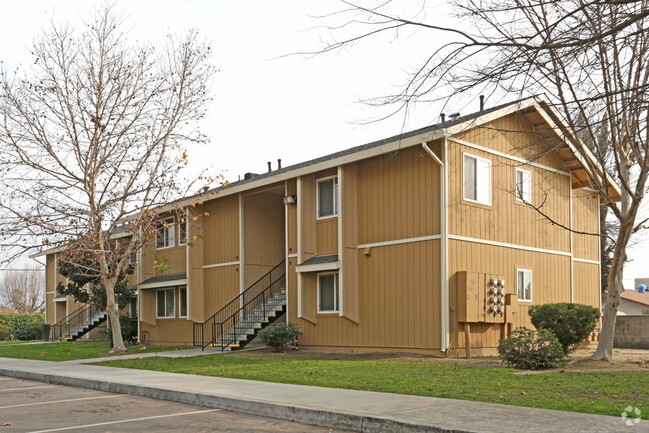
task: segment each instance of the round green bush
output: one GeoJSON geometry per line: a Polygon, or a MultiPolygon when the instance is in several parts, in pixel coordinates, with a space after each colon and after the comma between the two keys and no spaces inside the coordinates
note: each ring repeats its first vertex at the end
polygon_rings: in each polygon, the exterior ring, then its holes
{"type": "Polygon", "coordinates": [[[11,333],[11,330],[9,326],[7,325],[0,325],[0,341],[4,341],[7,340],[11,333]]]}
{"type": "Polygon", "coordinates": [[[591,332],[595,329],[601,314],[599,310],[591,306],[571,303],[555,303],[551,304],[537,305],[530,307],[529,312],[532,324],[538,329],[546,329],[552,332],[558,340],[562,347],[565,355],[577,349],[581,343],[587,339],[591,332]]]}
{"type": "Polygon", "coordinates": [[[553,333],[545,329],[540,329],[536,331],[524,327],[520,327],[512,331],[508,338],[500,341],[497,350],[504,364],[517,369],[529,369],[533,370],[540,369],[556,368],[565,363],[564,354],[561,345],[553,333]]]}
{"type": "Polygon", "coordinates": [[[21,340],[23,341],[40,339],[40,330],[32,326],[24,326],[14,331],[14,336],[17,340],[21,340]]]}
{"type": "Polygon", "coordinates": [[[286,346],[298,337],[302,333],[295,324],[282,322],[283,323],[274,323],[261,330],[258,335],[263,344],[273,349],[274,352],[281,352],[285,350],[286,346]]]}

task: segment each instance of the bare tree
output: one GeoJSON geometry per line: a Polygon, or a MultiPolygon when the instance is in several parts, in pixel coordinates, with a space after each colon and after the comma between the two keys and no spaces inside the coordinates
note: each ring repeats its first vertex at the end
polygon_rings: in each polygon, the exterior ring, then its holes
{"type": "Polygon", "coordinates": [[[112,325],[113,351],[124,351],[114,290],[116,280],[129,263],[129,256],[155,233],[156,215],[161,205],[189,193],[197,181],[210,183],[204,178],[181,179],[180,172],[187,164],[186,145],[207,140],[197,127],[211,98],[207,87],[215,71],[211,63],[211,48],[200,40],[195,30],[180,38],[167,35],[159,44],[137,43],[130,40],[123,19],[109,6],[96,10],[89,22],[81,29],[51,21],[50,26],[35,42],[31,50],[35,61],[27,70],[1,71],[0,80],[0,245],[11,260],[31,249],[47,246],[67,248],[62,260],[91,256],[93,264],[87,268],[88,276],[99,276],[107,293],[107,312],[112,325]]]}
{"type": "Polygon", "coordinates": [[[649,132],[647,128],[649,76],[649,0],[546,1],[542,0],[456,0],[453,5],[462,26],[454,29],[437,19],[433,9],[425,4],[414,17],[404,17],[395,12],[396,2],[372,2],[372,6],[344,1],[345,9],[329,16],[334,33],[343,29],[353,35],[328,43],[319,53],[341,49],[378,34],[391,33],[398,38],[408,27],[428,33],[431,42],[425,50],[423,62],[415,66],[398,92],[368,102],[391,108],[389,115],[407,112],[413,104],[437,102],[455,105],[482,92],[490,97],[517,96],[521,97],[544,93],[551,99],[557,117],[569,126],[554,130],[555,136],[572,142],[586,171],[588,183],[601,194],[611,216],[617,221],[618,229],[611,241],[614,245],[607,282],[608,296],[604,310],[599,344],[593,358],[611,360],[615,325],[627,248],[632,235],[646,226],[647,220],[637,221],[638,211],[647,191],[649,132]],[[608,152],[600,146],[593,147],[595,158],[590,157],[588,147],[579,137],[595,142],[605,129],[608,143],[608,152]],[[613,182],[621,186],[621,203],[615,202],[613,182]],[[608,175],[601,175],[601,166],[608,175]]]}
{"type": "Polygon", "coordinates": [[[29,267],[29,268],[17,270],[11,270],[4,272],[0,284],[0,303],[10,308],[15,310],[20,314],[42,313],[44,309],[44,269],[35,267],[29,267]]]}

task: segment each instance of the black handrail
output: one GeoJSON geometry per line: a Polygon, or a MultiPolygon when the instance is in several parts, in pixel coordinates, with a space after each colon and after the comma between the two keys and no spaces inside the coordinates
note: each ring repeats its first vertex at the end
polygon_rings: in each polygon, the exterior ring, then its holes
{"type": "Polygon", "coordinates": [[[243,307],[248,305],[262,293],[266,292],[279,279],[285,276],[285,260],[282,261],[222,308],[203,322],[193,324],[193,345],[204,348],[216,342],[220,336],[224,335],[222,331],[224,323],[231,319],[235,314],[242,314],[243,307]]]}
{"type": "Polygon", "coordinates": [[[63,319],[59,321],[52,326],[52,341],[59,340],[63,340],[66,336],[70,336],[71,332],[94,317],[97,314],[101,312],[97,307],[91,304],[87,304],[82,306],[68,315],[63,319]]]}

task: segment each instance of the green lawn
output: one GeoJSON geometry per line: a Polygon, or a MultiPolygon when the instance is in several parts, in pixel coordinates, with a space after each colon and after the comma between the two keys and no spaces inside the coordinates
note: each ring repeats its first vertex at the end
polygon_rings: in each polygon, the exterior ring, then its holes
{"type": "Polygon", "coordinates": [[[547,372],[539,374],[517,374],[515,369],[407,362],[361,361],[250,357],[243,354],[233,354],[172,359],[159,357],[106,361],[97,364],[108,366],[287,383],[449,398],[619,416],[629,404],[642,410],[642,418],[649,418],[649,374],[634,372],[547,372]]]}
{"type": "Polygon", "coordinates": [[[42,342],[42,340],[30,340],[26,341],[18,340],[6,340],[4,341],[0,341],[0,346],[5,345],[13,345],[31,343],[42,342]]]}
{"type": "MultiPolygon", "coordinates": [[[[86,342],[78,342],[65,342],[19,345],[0,345],[0,357],[31,359],[53,361],[62,361],[93,358],[108,356],[108,353],[111,349],[105,341],[98,342],[94,341],[86,342]]],[[[174,350],[179,348],[165,347],[149,347],[143,348],[135,346],[131,348],[127,354],[174,350]]]]}

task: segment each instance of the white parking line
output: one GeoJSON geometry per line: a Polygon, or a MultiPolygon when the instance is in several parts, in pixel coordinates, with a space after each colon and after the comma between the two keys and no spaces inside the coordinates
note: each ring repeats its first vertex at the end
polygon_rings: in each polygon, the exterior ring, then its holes
{"type": "Polygon", "coordinates": [[[29,390],[34,389],[38,389],[47,388],[56,387],[56,385],[49,385],[47,386],[28,387],[16,388],[4,389],[0,389],[0,392],[19,391],[29,390]]]}
{"type": "Polygon", "coordinates": [[[121,394],[119,395],[114,395],[94,397],[71,399],[60,400],[43,402],[23,404],[12,405],[6,406],[0,406],[0,409],[4,409],[22,407],[42,405],[57,403],[73,402],[78,401],[100,399],[123,397],[127,395],[121,394]]]}
{"type": "Polygon", "coordinates": [[[133,422],[153,419],[186,415],[205,413],[211,412],[220,411],[220,409],[213,409],[211,410],[207,410],[187,412],[173,414],[154,416],[115,421],[84,425],[65,427],[53,429],[34,431],[29,433],[42,433],[60,431],[79,429],[95,427],[99,426],[112,425],[122,423],[133,422]]]}

